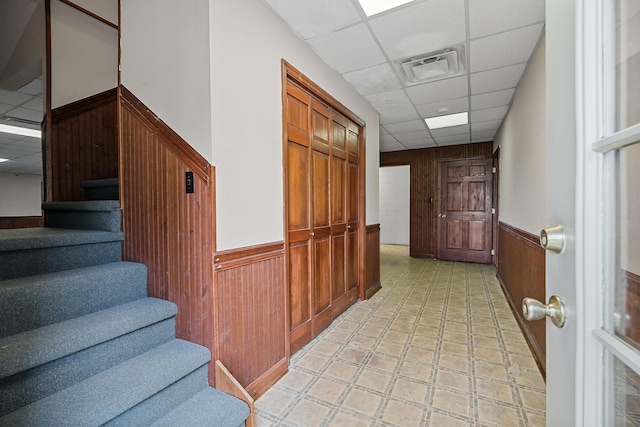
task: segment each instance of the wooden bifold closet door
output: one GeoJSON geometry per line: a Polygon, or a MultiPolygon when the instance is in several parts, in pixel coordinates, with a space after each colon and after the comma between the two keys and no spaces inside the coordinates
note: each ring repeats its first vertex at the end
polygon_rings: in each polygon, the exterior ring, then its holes
{"type": "Polygon", "coordinates": [[[330,325],[333,319],[355,302],[359,295],[358,243],[359,213],[359,143],[360,127],[295,84],[287,80],[284,110],[285,140],[286,221],[288,262],[290,349],[293,353],[330,325]]]}

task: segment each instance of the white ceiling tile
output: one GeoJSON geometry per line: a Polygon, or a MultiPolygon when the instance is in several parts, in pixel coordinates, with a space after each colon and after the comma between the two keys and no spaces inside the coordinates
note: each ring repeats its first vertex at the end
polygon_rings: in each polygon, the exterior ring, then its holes
{"type": "Polygon", "coordinates": [[[418,105],[430,104],[439,101],[464,97],[468,96],[468,85],[466,76],[460,76],[454,78],[442,80],[410,87],[406,89],[407,93],[413,102],[418,105]]]}
{"type": "Polygon", "coordinates": [[[492,120],[494,121],[489,121],[473,123],[471,125],[471,131],[474,132],[480,132],[484,131],[497,130],[500,126],[502,122],[502,120],[492,120]]]}
{"type": "Polygon", "coordinates": [[[35,97],[23,105],[22,106],[22,107],[37,111],[42,112],[44,108],[43,98],[41,97],[35,97]]]}
{"type": "Polygon", "coordinates": [[[461,125],[457,126],[448,127],[444,128],[434,129],[430,131],[431,135],[435,138],[446,136],[465,135],[469,136],[470,129],[470,125],[461,125]]]}
{"type": "Polygon", "coordinates": [[[266,3],[278,14],[304,39],[308,39],[340,29],[344,28],[360,21],[361,17],[353,4],[350,0],[338,0],[306,1],[302,2],[298,0],[265,0],[266,3]]]}
{"type": "Polygon", "coordinates": [[[380,144],[380,151],[386,152],[389,151],[396,151],[405,150],[406,146],[396,142],[392,143],[390,143],[380,144]]]}
{"type": "Polygon", "coordinates": [[[344,73],[377,65],[385,62],[385,58],[375,41],[363,23],[343,30],[319,36],[310,40],[309,43],[313,48],[332,68],[341,73],[344,73]]]}
{"type": "Polygon", "coordinates": [[[465,135],[447,136],[440,137],[436,137],[435,140],[438,145],[448,145],[467,144],[471,142],[469,135],[465,135]]]}
{"type": "Polygon", "coordinates": [[[404,110],[397,110],[389,112],[384,114],[380,114],[379,118],[380,124],[384,125],[392,123],[396,123],[407,119],[412,120],[416,120],[420,119],[419,114],[412,108],[404,110]]]}
{"type": "Polygon", "coordinates": [[[41,77],[38,77],[18,90],[20,92],[25,93],[31,95],[41,95],[43,91],[43,81],[41,77]]]}
{"type": "Polygon", "coordinates": [[[393,60],[430,52],[458,44],[466,40],[464,0],[428,0],[370,20],[369,23],[376,37],[379,41],[388,57],[393,60]]]}
{"type": "Polygon", "coordinates": [[[439,102],[429,104],[419,105],[417,107],[419,114],[424,118],[439,116],[469,111],[469,99],[466,97],[462,98],[459,98],[439,101],[439,102]],[[439,111],[443,109],[447,111],[439,111]]]}
{"type": "Polygon", "coordinates": [[[4,104],[8,104],[14,106],[18,106],[28,101],[33,97],[30,95],[13,91],[7,91],[0,88],[0,98],[4,104]]]}
{"type": "Polygon", "coordinates": [[[525,68],[526,64],[522,63],[493,70],[480,72],[471,74],[471,94],[478,94],[516,87],[520,79],[525,68]]]}
{"type": "Polygon", "coordinates": [[[487,70],[528,61],[537,43],[543,27],[543,23],[534,25],[510,31],[471,41],[470,58],[470,71],[475,72],[487,70]]]}
{"type": "Polygon", "coordinates": [[[406,95],[403,90],[395,90],[382,93],[373,94],[365,97],[376,110],[381,114],[392,112],[395,110],[399,110],[414,109],[412,104],[406,95]]]}
{"type": "Polygon", "coordinates": [[[431,139],[428,140],[416,141],[415,141],[404,143],[405,144],[407,148],[412,149],[425,148],[434,147],[437,145],[435,141],[431,139]]]}
{"type": "Polygon", "coordinates": [[[511,102],[515,89],[507,89],[503,90],[476,95],[471,95],[471,109],[475,110],[494,107],[498,106],[507,105],[511,102]]]}
{"type": "Polygon", "coordinates": [[[471,136],[474,140],[481,139],[492,140],[497,132],[494,130],[492,131],[487,131],[473,132],[471,136]]]}
{"type": "Polygon", "coordinates": [[[469,2],[469,20],[470,36],[472,39],[544,21],[545,17],[545,0],[474,0],[469,2]]]}
{"type": "Polygon", "coordinates": [[[507,112],[508,108],[507,106],[502,106],[500,107],[496,107],[480,110],[472,111],[471,113],[470,122],[472,123],[489,121],[494,120],[502,120],[507,112]]]}
{"type": "Polygon", "coordinates": [[[388,132],[393,133],[409,132],[424,131],[427,129],[426,124],[423,120],[413,120],[413,121],[385,124],[384,127],[388,132]]]}
{"type": "Polygon", "coordinates": [[[38,122],[42,121],[43,113],[38,111],[28,109],[19,107],[10,111],[7,116],[18,118],[31,121],[38,122]]]}
{"type": "Polygon", "coordinates": [[[361,95],[366,95],[394,90],[403,88],[395,72],[395,70],[387,63],[344,74],[343,76],[361,95]]]}
{"type": "Polygon", "coordinates": [[[406,143],[416,141],[427,141],[432,139],[430,134],[426,130],[421,132],[414,132],[398,133],[394,134],[395,138],[402,143],[406,143]]]}
{"type": "Polygon", "coordinates": [[[0,114],[2,114],[14,108],[14,106],[9,104],[1,103],[0,101],[0,114]]]}
{"type": "Polygon", "coordinates": [[[388,131],[381,126],[379,126],[379,134],[382,135],[388,135],[389,133],[388,131]]]}
{"type": "Polygon", "coordinates": [[[397,141],[395,137],[391,135],[380,135],[379,140],[380,143],[397,143],[397,141]]]}

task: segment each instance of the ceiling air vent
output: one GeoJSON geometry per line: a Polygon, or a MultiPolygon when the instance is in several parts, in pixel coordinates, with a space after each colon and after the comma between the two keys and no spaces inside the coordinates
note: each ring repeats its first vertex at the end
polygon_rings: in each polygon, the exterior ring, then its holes
{"type": "Polygon", "coordinates": [[[410,85],[436,80],[465,73],[464,60],[464,50],[462,45],[454,47],[445,49],[440,51],[406,59],[400,62],[401,67],[404,73],[406,83],[410,85]]]}

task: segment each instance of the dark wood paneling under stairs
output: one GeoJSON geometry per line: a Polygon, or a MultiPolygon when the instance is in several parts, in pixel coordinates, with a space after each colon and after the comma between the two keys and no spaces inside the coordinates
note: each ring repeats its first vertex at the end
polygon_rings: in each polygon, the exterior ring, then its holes
{"type": "Polygon", "coordinates": [[[81,181],[118,177],[117,90],[115,88],[52,110],[51,115],[51,131],[44,152],[46,179],[46,201],[78,201],[85,200],[85,195],[81,185],[81,181]]]}

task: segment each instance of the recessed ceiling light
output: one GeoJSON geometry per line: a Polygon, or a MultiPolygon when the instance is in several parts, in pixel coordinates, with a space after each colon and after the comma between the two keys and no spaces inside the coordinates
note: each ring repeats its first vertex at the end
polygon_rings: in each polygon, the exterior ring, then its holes
{"type": "Polygon", "coordinates": [[[442,116],[438,116],[424,119],[426,122],[429,129],[435,129],[468,124],[468,112],[463,112],[461,113],[451,114],[442,116]]]}
{"type": "Polygon", "coordinates": [[[9,159],[4,158],[0,158],[0,163],[9,161],[9,159]]]}
{"type": "Polygon", "coordinates": [[[0,132],[32,137],[41,138],[41,131],[33,129],[26,128],[8,125],[0,124],[0,132]]]}
{"type": "Polygon", "coordinates": [[[371,16],[402,5],[410,2],[414,0],[358,0],[367,16],[371,16]]]}

